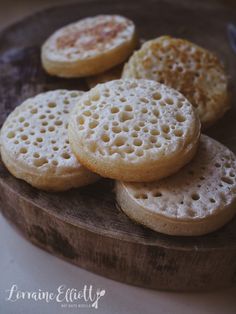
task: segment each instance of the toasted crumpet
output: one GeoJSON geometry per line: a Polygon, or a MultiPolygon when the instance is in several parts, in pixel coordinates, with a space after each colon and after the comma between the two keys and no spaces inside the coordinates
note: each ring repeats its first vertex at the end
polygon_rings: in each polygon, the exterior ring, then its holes
{"type": "Polygon", "coordinates": [[[74,105],[81,97],[84,92],[59,90],[43,93],[27,100],[19,106],[9,115],[2,128],[1,133],[1,156],[4,163],[10,172],[16,177],[24,180],[33,186],[42,189],[55,191],[64,190],[89,184],[97,180],[98,176],[88,170],[81,165],[71,151],[67,135],[68,119],[69,112],[74,105]]]}
{"type": "Polygon", "coordinates": [[[151,79],[164,84],[179,91],[196,107],[202,123],[203,127],[207,127],[217,121],[229,108],[229,98],[227,88],[227,77],[222,65],[217,57],[207,50],[200,47],[186,40],[173,38],[167,36],[163,36],[156,39],[144,43],[140,50],[137,51],[133,54],[124,68],[122,78],[151,79]]]}
{"type": "Polygon", "coordinates": [[[61,77],[81,77],[99,74],[125,61],[133,51],[137,43],[135,27],[132,21],[124,17],[117,15],[100,15],[98,16],[83,19],[75,23],[70,24],[60,29],[51,35],[47,41],[43,44],[41,56],[43,67],[49,74],[61,77]]]}
{"type": "Polygon", "coordinates": [[[85,94],[78,102],[70,117],[69,128],[69,140],[73,151],[83,165],[102,176],[127,181],[135,181],[139,182],[156,180],[174,173],[192,159],[197,147],[200,130],[200,124],[199,119],[193,107],[182,94],[156,82],[147,80],[134,80],[117,80],[98,85],[85,94]]]}
{"type": "Polygon", "coordinates": [[[202,134],[197,153],[193,160],[176,174],[158,182],[146,183],[129,183],[117,182],[116,187],[116,195],[118,203],[124,212],[131,218],[137,222],[159,232],[171,235],[178,235],[187,236],[202,235],[214,231],[221,227],[231,219],[236,212],[236,157],[230,150],[218,142],[202,134]]]}

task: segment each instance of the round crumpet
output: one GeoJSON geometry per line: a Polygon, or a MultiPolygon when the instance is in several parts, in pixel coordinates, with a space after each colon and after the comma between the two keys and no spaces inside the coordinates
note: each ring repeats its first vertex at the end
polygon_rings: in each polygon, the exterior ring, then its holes
{"type": "Polygon", "coordinates": [[[93,75],[103,72],[125,61],[136,47],[137,42],[134,22],[124,17],[117,15],[100,15],[98,16],[83,19],[75,23],[70,24],[60,29],[51,35],[42,47],[41,56],[43,67],[49,74],[61,77],[81,77],[93,75]]]}
{"type": "Polygon", "coordinates": [[[84,92],[60,90],[55,90],[38,95],[25,101],[10,114],[4,124],[1,131],[1,156],[4,163],[10,172],[16,177],[24,180],[34,186],[41,189],[55,191],[64,190],[89,184],[97,180],[98,176],[88,170],[81,165],[71,151],[67,135],[68,119],[69,112],[74,105],[81,97],[84,92]]]}
{"type": "Polygon", "coordinates": [[[98,85],[82,96],[70,117],[69,128],[69,140],[73,151],[80,161],[83,164],[91,170],[103,176],[124,181],[135,181],[139,182],[156,180],[174,173],[192,159],[197,147],[200,130],[200,123],[198,117],[190,103],[178,92],[156,82],[147,80],[117,80],[98,85]]]}
{"type": "Polygon", "coordinates": [[[203,127],[207,127],[212,124],[221,117],[229,109],[229,98],[227,88],[227,76],[218,58],[210,52],[186,40],[173,38],[167,36],[163,36],[156,39],[144,43],[140,50],[137,51],[133,54],[124,68],[122,76],[124,78],[151,79],[171,87],[179,91],[196,107],[202,123],[203,127]]]}
{"type": "Polygon", "coordinates": [[[221,227],[231,219],[236,212],[236,157],[230,150],[218,142],[202,134],[200,141],[199,147],[194,159],[177,173],[170,177],[157,182],[147,183],[130,183],[116,182],[116,195],[118,203],[124,212],[131,218],[137,222],[159,232],[171,235],[193,236],[202,235],[213,231],[221,227]]]}

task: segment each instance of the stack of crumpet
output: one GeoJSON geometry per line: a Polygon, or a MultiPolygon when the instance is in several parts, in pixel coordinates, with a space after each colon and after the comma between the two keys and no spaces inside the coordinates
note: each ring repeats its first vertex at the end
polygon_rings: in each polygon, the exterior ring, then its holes
{"type": "Polygon", "coordinates": [[[214,123],[229,109],[229,99],[227,89],[227,76],[218,58],[208,51],[186,40],[163,36],[146,42],[136,51],[138,40],[134,23],[125,17],[114,15],[100,15],[84,19],[64,27],[52,34],[42,47],[42,65],[48,74],[65,78],[76,77],[86,77],[93,87],[88,92],[78,91],[56,90],[43,93],[26,100],[9,115],[1,129],[1,156],[5,165],[14,176],[27,182],[36,188],[48,191],[63,191],[93,183],[103,177],[115,180],[116,199],[119,206],[132,220],[156,231],[170,235],[194,236],[206,234],[218,229],[232,219],[236,211],[236,157],[230,150],[215,140],[201,133],[201,123],[204,129],[214,123]]]}

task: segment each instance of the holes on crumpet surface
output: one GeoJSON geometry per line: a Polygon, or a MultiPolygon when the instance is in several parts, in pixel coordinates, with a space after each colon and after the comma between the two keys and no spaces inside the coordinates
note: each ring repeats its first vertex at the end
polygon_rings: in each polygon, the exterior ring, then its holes
{"type": "Polygon", "coordinates": [[[94,101],[98,101],[100,99],[100,95],[98,91],[97,90],[93,90],[91,93],[91,100],[94,101]]]}
{"type": "Polygon", "coordinates": [[[11,139],[15,137],[15,132],[11,131],[7,134],[7,136],[10,140],[11,139]]]}
{"type": "Polygon", "coordinates": [[[155,147],[158,148],[159,148],[163,145],[161,143],[157,142],[156,144],[155,142],[155,147]]]}
{"type": "Polygon", "coordinates": [[[35,158],[39,158],[40,156],[40,154],[38,153],[34,153],[33,156],[35,158]]]}
{"type": "Polygon", "coordinates": [[[34,109],[31,109],[30,113],[31,111],[31,114],[37,114],[38,113],[38,109],[36,108],[32,108],[34,109]]]}
{"type": "Polygon", "coordinates": [[[140,97],[140,101],[144,103],[148,103],[149,102],[146,98],[142,97],[141,99],[140,97]]]}
{"type": "Polygon", "coordinates": [[[137,157],[142,157],[144,154],[143,150],[137,150],[135,153],[137,157]]]}
{"type": "Polygon", "coordinates": [[[200,197],[198,193],[193,193],[191,196],[192,200],[196,201],[200,199],[200,197]]]}
{"type": "Polygon", "coordinates": [[[161,197],[162,195],[162,193],[158,191],[155,191],[152,193],[153,197],[161,197]]]}
{"type": "Polygon", "coordinates": [[[40,143],[43,142],[43,138],[39,137],[38,138],[37,136],[36,141],[40,143]]]}
{"type": "Polygon", "coordinates": [[[97,127],[99,123],[95,120],[91,121],[89,124],[89,128],[92,129],[93,129],[97,127]]]}
{"type": "Polygon", "coordinates": [[[65,159],[70,159],[71,156],[67,153],[65,152],[60,156],[65,159]]]}
{"type": "Polygon", "coordinates": [[[43,165],[48,163],[48,162],[47,158],[43,157],[44,158],[35,159],[34,162],[33,162],[36,167],[40,167],[43,166],[43,165]]]}
{"type": "Polygon", "coordinates": [[[133,111],[133,107],[130,105],[126,105],[124,108],[125,111],[129,112],[133,111]]]}
{"type": "Polygon", "coordinates": [[[140,127],[137,125],[135,125],[134,128],[134,130],[138,132],[139,130],[140,132],[140,127]]]}
{"type": "Polygon", "coordinates": [[[107,134],[103,134],[101,137],[102,141],[106,143],[110,141],[110,138],[107,134]]]}
{"type": "Polygon", "coordinates": [[[160,135],[160,132],[158,130],[154,129],[152,131],[151,129],[151,133],[150,131],[151,135],[156,136],[160,135]]]}
{"type": "Polygon", "coordinates": [[[89,99],[87,99],[84,101],[84,105],[87,106],[91,106],[92,103],[91,102],[89,99]]]}
{"type": "Polygon", "coordinates": [[[72,98],[78,97],[79,95],[79,93],[77,92],[71,92],[70,95],[72,98]]]}
{"type": "Polygon", "coordinates": [[[125,152],[128,154],[130,154],[134,152],[134,149],[131,147],[127,147],[126,149],[125,147],[125,152]]]}
{"type": "Polygon", "coordinates": [[[157,119],[156,118],[152,118],[151,120],[150,118],[150,123],[155,124],[157,123],[157,119]]]}
{"type": "MultiPolygon", "coordinates": [[[[159,117],[160,113],[158,109],[155,108],[153,111],[153,114],[157,117],[159,117]]],[[[155,123],[158,121],[154,122],[155,123]]],[[[152,122],[151,121],[151,123],[152,123],[152,122]]]]}
{"type": "Polygon", "coordinates": [[[144,199],[142,200],[148,199],[148,197],[146,193],[137,193],[133,196],[137,199],[144,199]]]}
{"type": "Polygon", "coordinates": [[[64,123],[60,120],[56,120],[58,121],[55,121],[55,125],[58,126],[60,126],[64,123]]]}
{"type": "Polygon", "coordinates": [[[138,133],[137,132],[133,132],[132,131],[131,136],[135,138],[138,137],[138,133]]]}
{"type": "Polygon", "coordinates": [[[28,136],[23,134],[22,136],[21,134],[21,139],[24,141],[28,139],[28,136]]]}
{"type": "Polygon", "coordinates": [[[168,105],[173,105],[174,103],[173,99],[171,98],[166,98],[165,101],[168,105]]]}
{"type": "Polygon", "coordinates": [[[110,110],[112,114],[115,114],[119,112],[119,108],[117,107],[112,107],[111,110],[110,110]]]}
{"type": "Polygon", "coordinates": [[[55,131],[55,127],[54,126],[50,126],[48,129],[49,132],[51,132],[55,131]]]}
{"type": "Polygon", "coordinates": [[[115,146],[119,147],[124,145],[126,141],[127,140],[123,137],[119,136],[115,139],[114,144],[115,146]]]}
{"type": "Polygon", "coordinates": [[[157,141],[156,137],[152,136],[149,138],[150,143],[155,144],[157,141]]]}
{"type": "Polygon", "coordinates": [[[133,114],[126,112],[121,112],[119,115],[119,121],[121,122],[125,122],[125,121],[133,119],[133,114]]]}
{"type": "Polygon", "coordinates": [[[186,119],[182,114],[178,113],[176,116],[176,120],[181,123],[185,121],[186,119]]]}
{"type": "Polygon", "coordinates": [[[85,111],[84,110],[83,115],[84,115],[88,117],[91,116],[91,111],[89,110],[85,111]]]}
{"type": "Polygon", "coordinates": [[[175,131],[174,129],[174,133],[176,137],[181,137],[183,135],[183,131],[179,129],[176,129],[175,131]]]}
{"type": "Polygon", "coordinates": [[[84,117],[82,116],[78,116],[77,118],[77,122],[79,125],[83,125],[85,122],[84,117]]]}
{"type": "Polygon", "coordinates": [[[234,183],[232,179],[228,177],[222,177],[221,179],[223,182],[228,184],[231,185],[234,183]]]}
{"type": "Polygon", "coordinates": [[[136,146],[141,146],[143,143],[141,139],[134,139],[133,144],[136,146]]]}
{"type": "Polygon", "coordinates": [[[108,129],[109,131],[109,126],[108,125],[104,125],[103,128],[103,129],[107,131],[108,129]]]}
{"type": "Polygon", "coordinates": [[[20,149],[20,153],[22,154],[26,154],[28,152],[27,148],[23,147],[21,148],[20,149]]]}
{"type": "Polygon", "coordinates": [[[56,107],[56,103],[54,102],[49,102],[48,105],[49,108],[55,108],[56,107]]]}
{"type": "Polygon", "coordinates": [[[159,100],[163,97],[162,96],[159,92],[157,92],[152,95],[152,96],[154,100],[159,100]]]}
{"type": "Polygon", "coordinates": [[[52,163],[54,166],[58,166],[58,161],[54,160],[53,159],[52,163]]]}
{"type": "Polygon", "coordinates": [[[161,127],[163,132],[165,133],[169,133],[170,129],[168,125],[162,125],[162,127],[161,127]]]}
{"type": "Polygon", "coordinates": [[[120,127],[119,126],[115,126],[113,127],[112,128],[112,132],[118,134],[116,133],[120,133],[122,131],[120,127]]]}

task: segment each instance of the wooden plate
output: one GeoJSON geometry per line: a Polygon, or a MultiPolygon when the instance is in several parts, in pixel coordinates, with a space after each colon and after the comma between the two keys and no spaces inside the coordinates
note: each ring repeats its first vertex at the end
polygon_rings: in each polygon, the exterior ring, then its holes
{"type": "MultiPolygon", "coordinates": [[[[12,177],[0,162],[0,190],[1,208],[3,215],[16,225],[29,240],[56,255],[89,270],[119,281],[150,288],[172,290],[196,290],[209,289],[236,284],[236,218],[220,230],[206,236],[186,238],[182,237],[172,237],[153,232],[131,221],[116,207],[112,181],[104,180],[92,186],[63,193],[47,193],[36,190],[25,183],[12,177]]],[[[236,20],[236,5],[231,2],[199,1],[194,3],[185,1],[124,1],[94,0],[77,4],[49,9],[27,18],[3,31],[0,35],[0,125],[9,113],[26,98],[43,91],[59,88],[86,88],[82,79],[66,80],[47,76],[42,69],[40,63],[40,45],[58,27],[81,18],[102,13],[117,13],[130,17],[137,24],[141,37],[150,38],[165,34],[169,34],[189,39],[216,52],[225,63],[232,80],[236,82],[236,56],[230,46],[227,36],[227,24],[236,20]]],[[[208,134],[224,143],[236,153],[236,113],[235,102],[233,108],[208,134]]],[[[236,96],[235,85],[232,90],[234,103],[236,96]]]]}

